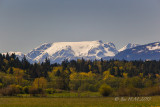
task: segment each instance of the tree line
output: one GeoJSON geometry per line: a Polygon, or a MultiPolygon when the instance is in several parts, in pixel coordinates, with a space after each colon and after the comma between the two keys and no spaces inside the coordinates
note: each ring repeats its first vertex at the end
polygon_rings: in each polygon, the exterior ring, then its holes
{"type": "Polygon", "coordinates": [[[5,55],[0,54],[0,94],[3,95],[32,94],[31,95],[43,94],[46,93],[51,94],[62,90],[80,92],[87,91],[96,92],[100,91],[108,92],[112,94],[105,94],[103,95],[120,96],[127,96],[150,95],[159,95],[160,93],[159,84],[160,86],[160,61],[146,61],[138,60],[140,61],[113,60],[115,59],[109,60],[93,60],[95,61],[81,59],[73,60],[69,61],[65,60],[60,64],[57,63],[51,64],[49,59],[46,58],[45,62],[39,63],[32,63],[34,64],[29,63],[25,57],[21,60],[18,59],[15,54],[9,55],[8,53],[5,55]]]}

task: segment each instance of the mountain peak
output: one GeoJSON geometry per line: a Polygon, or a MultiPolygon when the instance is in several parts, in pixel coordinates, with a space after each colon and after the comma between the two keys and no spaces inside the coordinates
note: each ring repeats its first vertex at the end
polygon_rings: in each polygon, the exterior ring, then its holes
{"type": "Polygon", "coordinates": [[[119,52],[123,51],[127,49],[133,48],[139,45],[140,44],[136,44],[128,43],[127,45],[122,48],[118,50],[119,52]]]}
{"type": "Polygon", "coordinates": [[[97,40],[97,42],[102,43],[104,42],[101,40],[97,40]]]}

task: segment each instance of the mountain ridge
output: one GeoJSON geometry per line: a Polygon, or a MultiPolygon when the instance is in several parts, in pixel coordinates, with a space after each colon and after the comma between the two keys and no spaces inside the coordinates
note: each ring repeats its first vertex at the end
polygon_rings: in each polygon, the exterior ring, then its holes
{"type": "Polygon", "coordinates": [[[129,43],[123,47],[117,51],[119,51],[119,52],[123,51],[127,49],[133,48],[139,45],[140,44],[135,44],[129,43]]]}
{"type": "Polygon", "coordinates": [[[154,43],[143,44],[145,45],[140,45],[130,49],[127,49],[121,52],[116,55],[115,55],[114,59],[123,60],[123,59],[126,60],[130,60],[128,61],[133,60],[160,60],[160,42],[152,42],[154,43]]]}

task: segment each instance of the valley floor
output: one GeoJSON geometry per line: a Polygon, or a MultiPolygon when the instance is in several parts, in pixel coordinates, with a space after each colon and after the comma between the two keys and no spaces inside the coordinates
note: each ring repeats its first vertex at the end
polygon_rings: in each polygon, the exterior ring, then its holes
{"type": "MultiPolygon", "coordinates": [[[[27,98],[21,97],[23,98],[13,97],[1,97],[0,100],[0,107],[159,107],[160,105],[160,96],[151,96],[151,99],[142,101],[142,97],[138,100],[129,99],[129,97],[118,97],[120,98],[114,97],[109,97],[103,98],[105,97],[87,98],[77,98],[79,97],[71,98],[49,98],[31,97],[27,98]],[[141,98],[141,102],[140,100],[141,98]],[[125,99],[127,100],[124,100],[125,99]]],[[[138,98],[137,96],[136,99],[138,98]]]]}

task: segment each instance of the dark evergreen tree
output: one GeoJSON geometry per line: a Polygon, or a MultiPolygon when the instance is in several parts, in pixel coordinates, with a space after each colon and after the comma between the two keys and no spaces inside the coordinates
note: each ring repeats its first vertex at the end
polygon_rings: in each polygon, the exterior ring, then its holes
{"type": "Polygon", "coordinates": [[[13,69],[12,66],[9,70],[9,74],[13,74],[13,69]]]}

